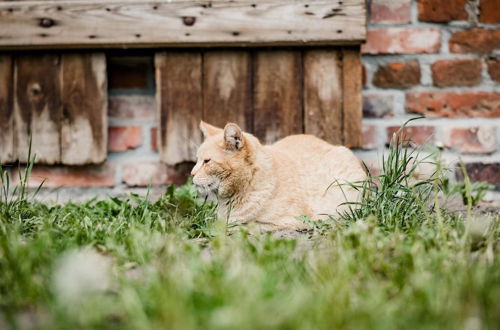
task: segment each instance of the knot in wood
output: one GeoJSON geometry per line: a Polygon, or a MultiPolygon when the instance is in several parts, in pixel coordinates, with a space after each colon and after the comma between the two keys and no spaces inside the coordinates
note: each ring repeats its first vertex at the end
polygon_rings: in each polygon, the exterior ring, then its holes
{"type": "Polygon", "coordinates": [[[183,24],[187,26],[191,26],[194,25],[196,21],[196,17],[190,16],[185,16],[183,17],[182,18],[183,24]]]}
{"type": "Polygon", "coordinates": [[[44,28],[49,28],[55,25],[56,24],[54,20],[50,18],[41,18],[39,21],[39,25],[44,28]]]}
{"type": "Polygon", "coordinates": [[[42,89],[39,83],[33,83],[28,86],[28,94],[30,98],[31,99],[35,99],[39,98],[42,94],[42,89]]]}

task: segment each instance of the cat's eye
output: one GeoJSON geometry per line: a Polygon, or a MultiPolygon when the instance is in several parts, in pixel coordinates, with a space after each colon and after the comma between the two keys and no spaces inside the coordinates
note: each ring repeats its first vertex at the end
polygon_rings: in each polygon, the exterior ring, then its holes
{"type": "Polygon", "coordinates": [[[205,159],[204,162],[206,165],[209,161],[210,162],[211,159],[205,159]]]}

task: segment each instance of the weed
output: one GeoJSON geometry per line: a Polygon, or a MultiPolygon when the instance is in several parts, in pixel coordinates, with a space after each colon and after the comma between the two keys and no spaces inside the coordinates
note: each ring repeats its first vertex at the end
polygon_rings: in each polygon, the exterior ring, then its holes
{"type": "MultiPolygon", "coordinates": [[[[493,185],[486,182],[476,182],[470,183],[470,186],[467,185],[465,181],[460,181],[452,184],[448,178],[444,178],[442,181],[441,189],[445,195],[449,198],[456,196],[461,196],[464,205],[468,205],[470,203],[474,208],[485,196],[487,191],[495,189],[493,185]],[[470,188],[470,194],[467,192],[470,188]]],[[[468,178],[467,172],[463,172],[464,178],[468,178]]]]}
{"type": "MultiPolygon", "coordinates": [[[[371,217],[376,218],[380,226],[389,231],[402,230],[410,230],[419,226],[429,218],[432,192],[436,189],[436,181],[440,178],[437,172],[425,179],[416,179],[419,177],[418,170],[419,166],[425,163],[435,165],[430,156],[421,157],[419,149],[407,148],[407,141],[400,141],[393,139],[387,156],[382,159],[382,173],[374,177],[368,170],[368,177],[366,181],[348,184],[362,193],[362,198],[360,202],[345,203],[351,207],[342,217],[345,221],[353,222],[371,217]]],[[[396,132],[395,137],[408,124],[409,120],[396,132]]]]}

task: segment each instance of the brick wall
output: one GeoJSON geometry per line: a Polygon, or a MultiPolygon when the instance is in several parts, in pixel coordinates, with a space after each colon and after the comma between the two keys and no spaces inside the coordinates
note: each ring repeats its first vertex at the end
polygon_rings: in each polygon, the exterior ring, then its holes
{"type": "MultiPolygon", "coordinates": [[[[403,122],[417,114],[424,114],[426,118],[418,121],[405,131],[418,144],[428,143],[442,149],[446,165],[455,166],[460,159],[467,163],[467,168],[473,180],[485,180],[500,186],[500,0],[369,0],[368,42],[363,46],[364,100],[364,139],[363,148],[355,152],[370,165],[376,168],[392,134],[403,122]]],[[[165,183],[181,183],[192,164],[181,164],[176,167],[168,167],[160,163],[156,147],[156,132],[153,51],[137,52],[128,51],[122,55],[108,55],[109,89],[109,155],[106,163],[99,166],[77,167],[55,167],[37,166],[33,172],[33,185],[45,178],[47,187],[78,187],[58,190],[57,199],[63,200],[81,195],[88,198],[98,194],[118,194],[151,184],[160,185],[156,190],[161,192],[165,183]]],[[[54,199],[54,192],[49,189],[48,198],[54,199]]]]}
{"type": "Polygon", "coordinates": [[[369,0],[368,42],[362,47],[364,70],[364,148],[357,153],[369,163],[374,163],[399,125],[416,114],[422,114],[427,117],[413,123],[405,133],[419,143],[428,143],[442,149],[446,165],[453,166],[463,159],[473,180],[488,181],[500,187],[500,0],[493,0],[369,0]]]}

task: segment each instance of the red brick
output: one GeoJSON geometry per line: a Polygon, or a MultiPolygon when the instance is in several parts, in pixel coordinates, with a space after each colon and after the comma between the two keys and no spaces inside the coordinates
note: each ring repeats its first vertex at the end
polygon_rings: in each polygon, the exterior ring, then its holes
{"type": "Polygon", "coordinates": [[[108,115],[110,119],[132,119],[153,121],[156,117],[156,102],[154,96],[130,95],[111,95],[109,98],[109,104],[108,115]]]}
{"type": "Polygon", "coordinates": [[[410,23],[411,0],[372,0],[370,7],[370,23],[388,23],[399,24],[410,23]]]}
{"type": "MultiPolygon", "coordinates": [[[[115,184],[115,166],[109,163],[105,163],[101,165],[71,166],[51,166],[37,165],[33,168],[28,184],[31,187],[37,187],[43,182],[43,187],[55,188],[56,187],[113,187],[115,184]]],[[[17,176],[14,176],[15,180],[14,185],[18,182],[17,176]]]]}
{"type": "Polygon", "coordinates": [[[152,127],[150,130],[151,148],[154,151],[158,151],[158,138],[157,134],[158,130],[157,127],[152,127]]]}
{"type": "Polygon", "coordinates": [[[373,84],[378,87],[385,88],[405,88],[420,84],[420,76],[421,76],[419,63],[415,60],[410,62],[393,62],[379,67],[374,76],[373,80],[373,84]]]}
{"type": "Polygon", "coordinates": [[[418,17],[420,21],[433,22],[447,22],[455,20],[466,20],[468,16],[465,10],[465,5],[467,2],[467,0],[418,0],[418,17]]]}
{"type": "MultiPolygon", "coordinates": [[[[472,182],[486,182],[490,183],[494,185],[498,188],[500,188],[500,163],[488,163],[474,162],[465,164],[465,168],[468,175],[472,182]]],[[[463,180],[462,168],[457,164],[456,173],[457,179],[463,180]]]]}
{"type": "Polygon", "coordinates": [[[444,146],[450,148],[456,148],[462,153],[491,153],[495,151],[496,145],[495,127],[491,126],[479,126],[481,127],[459,128],[445,129],[444,136],[444,146]]]}
{"type": "Polygon", "coordinates": [[[466,92],[462,93],[452,92],[414,92],[406,94],[406,111],[411,112],[425,114],[434,117],[500,117],[500,93],[488,92],[466,92]]]}
{"type": "Polygon", "coordinates": [[[391,126],[387,128],[387,143],[391,143],[395,137],[399,142],[413,142],[419,145],[428,144],[433,143],[434,137],[435,128],[430,126],[413,126],[405,127],[396,137],[392,136],[400,129],[400,126],[391,126]]]}
{"type": "Polygon", "coordinates": [[[500,23],[500,1],[498,0],[481,0],[480,3],[479,12],[480,10],[479,17],[479,21],[483,23],[495,24],[500,23]]]}
{"type": "Polygon", "coordinates": [[[393,95],[369,93],[363,93],[363,116],[366,118],[376,118],[393,117],[394,100],[394,96],[393,95]]]}
{"type": "Polygon", "coordinates": [[[441,32],[436,29],[418,29],[396,28],[388,28],[386,29],[381,29],[369,30],[367,34],[367,42],[362,47],[362,52],[365,54],[397,54],[420,53],[435,53],[439,51],[441,39],[441,32]]]}
{"type": "Polygon", "coordinates": [[[434,85],[441,87],[458,86],[473,86],[479,84],[481,81],[482,64],[480,59],[464,59],[462,60],[443,60],[435,62],[432,66],[432,74],[434,85]]]}
{"type": "Polygon", "coordinates": [[[108,128],[108,151],[114,152],[125,151],[130,149],[134,149],[140,146],[142,142],[141,133],[141,126],[114,126],[108,128]]]}
{"type": "Polygon", "coordinates": [[[142,186],[155,185],[178,184],[184,184],[194,164],[187,162],[178,164],[174,166],[168,166],[157,161],[139,161],[125,164],[122,170],[122,181],[129,186],[142,186]]]}
{"type": "Polygon", "coordinates": [[[492,59],[488,59],[487,62],[488,68],[488,72],[490,77],[493,81],[500,82],[500,58],[494,58],[492,59]]]}
{"type": "Polygon", "coordinates": [[[110,57],[108,60],[108,65],[107,69],[108,73],[108,89],[148,89],[150,86],[148,77],[151,75],[150,73],[152,65],[152,59],[145,57],[110,57]]]}
{"type": "Polygon", "coordinates": [[[469,30],[457,32],[458,33],[453,34],[449,42],[450,51],[454,53],[489,53],[500,49],[500,29],[489,29],[475,28],[469,30]]]}
{"type": "Polygon", "coordinates": [[[363,127],[362,148],[363,149],[375,149],[377,146],[377,130],[376,126],[372,125],[364,125],[363,127]]]}

